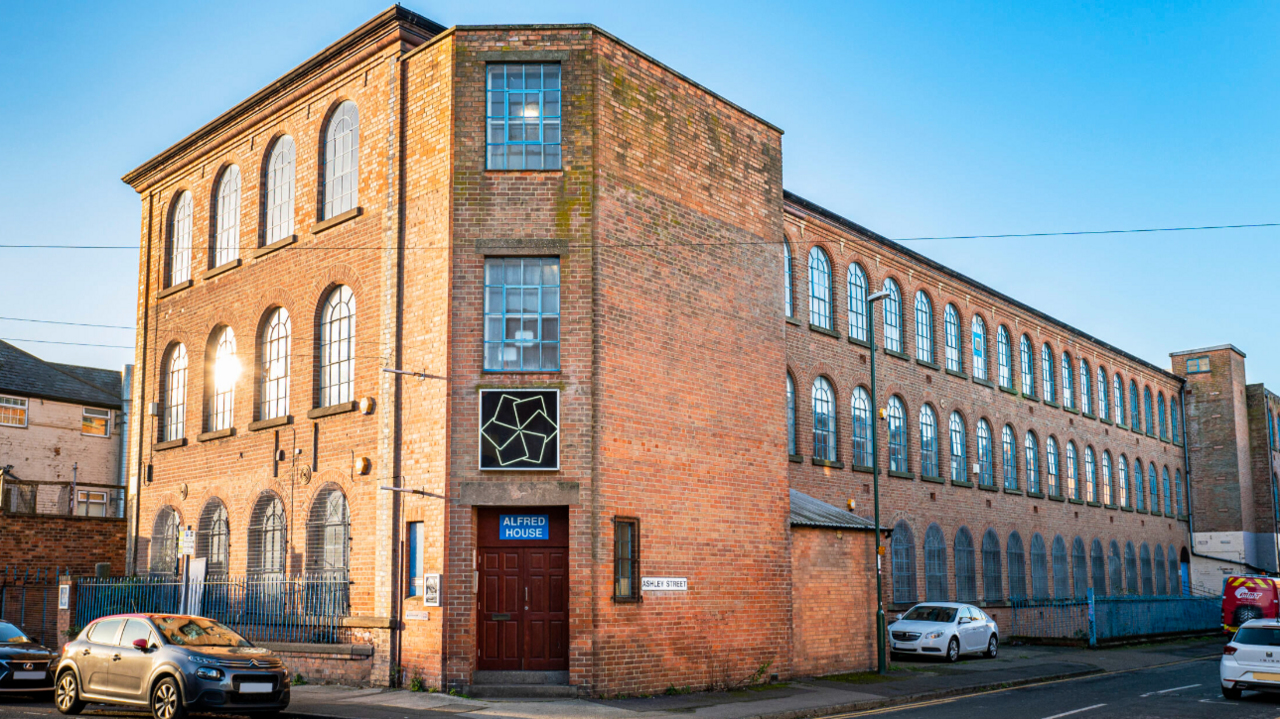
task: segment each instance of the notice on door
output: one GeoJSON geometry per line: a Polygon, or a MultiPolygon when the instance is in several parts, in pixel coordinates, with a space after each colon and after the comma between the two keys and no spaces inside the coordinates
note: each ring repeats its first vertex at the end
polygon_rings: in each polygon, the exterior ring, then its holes
{"type": "Polygon", "coordinates": [[[499,540],[549,540],[549,515],[507,515],[500,515],[499,540]]]}
{"type": "Polygon", "coordinates": [[[688,582],[687,578],[664,577],[642,577],[641,582],[641,591],[688,591],[688,582]]]}

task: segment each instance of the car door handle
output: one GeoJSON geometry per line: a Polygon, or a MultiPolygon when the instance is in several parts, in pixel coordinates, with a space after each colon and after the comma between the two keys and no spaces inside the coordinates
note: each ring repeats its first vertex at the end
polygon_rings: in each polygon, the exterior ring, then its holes
{"type": "Polygon", "coordinates": [[[82,655],[86,656],[90,656],[91,654],[91,650],[87,648],[83,650],[82,655]]]}
{"type": "Polygon", "coordinates": [[[121,659],[121,655],[117,653],[112,656],[112,660],[114,661],[118,661],[121,659]]]}

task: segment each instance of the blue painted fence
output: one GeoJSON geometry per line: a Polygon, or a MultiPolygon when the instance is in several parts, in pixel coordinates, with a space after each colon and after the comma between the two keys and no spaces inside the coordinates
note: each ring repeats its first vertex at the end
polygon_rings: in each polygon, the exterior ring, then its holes
{"type": "Polygon", "coordinates": [[[1092,646],[1102,642],[1169,634],[1210,631],[1221,628],[1221,597],[1143,596],[1095,597],[1090,589],[1086,597],[1056,600],[1013,600],[1012,605],[1012,636],[1034,639],[1078,641],[1092,646]]]}
{"type": "Polygon", "coordinates": [[[5,566],[0,568],[0,619],[12,623],[38,642],[47,646],[56,645],[58,617],[57,602],[59,574],[66,569],[5,566]]]}

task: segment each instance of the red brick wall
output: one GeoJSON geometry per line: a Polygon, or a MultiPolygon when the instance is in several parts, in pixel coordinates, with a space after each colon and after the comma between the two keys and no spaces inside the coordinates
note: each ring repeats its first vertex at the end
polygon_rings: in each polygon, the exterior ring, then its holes
{"type": "Polygon", "coordinates": [[[98,562],[109,562],[113,573],[118,574],[124,571],[126,525],[123,520],[85,517],[28,516],[0,514],[0,567],[15,567],[19,571],[26,569],[51,569],[55,567],[76,574],[92,574],[98,562]]]}
{"type": "Polygon", "coordinates": [[[793,622],[793,657],[791,672],[792,676],[806,676],[868,670],[874,667],[877,659],[875,643],[875,618],[876,612],[874,535],[870,532],[796,527],[791,530],[791,551],[793,622]]]}
{"type": "Polygon", "coordinates": [[[1185,360],[1193,357],[1208,356],[1210,372],[1187,374],[1187,411],[1188,434],[1191,439],[1190,456],[1194,482],[1192,492],[1197,532],[1255,531],[1252,501],[1245,501],[1253,496],[1253,478],[1249,464],[1249,446],[1244,358],[1229,348],[1174,357],[1174,369],[1180,374],[1185,373],[1185,360]]]}

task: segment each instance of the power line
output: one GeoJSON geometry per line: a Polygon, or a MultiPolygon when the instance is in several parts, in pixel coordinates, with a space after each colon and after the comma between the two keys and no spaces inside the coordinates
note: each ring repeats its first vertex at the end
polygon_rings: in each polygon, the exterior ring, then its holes
{"type": "Polygon", "coordinates": [[[135,349],[132,345],[127,346],[90,343],[84,343],[57,341],[41,340],[21,338],[6,338],[0,337],[0,341],[13,342],[29,342],[47,344],[69,345],[91,347],[115,348],[124,349],[135,349]]]}
{"type": "Polygon", "coordinates": [[[104,328],[128,330],[133,330],[137,328],[131,326],[121,326],[101,324],[83,323],[34,319],[7,317],[0,317],[0,321],[10,321],[61,325],[85,327],[104,328]]]}
{"type": "Polygon", "coordinates": [[[1009,238],[1117,234],[1212,230],[1242,229],[1247,228],[1280,227],[1280,223],[1257,223],[1249,224],[1155,228],[1098,230],[1031,233],[953,236],[900,238],[893,241],[899,242],[916,241],[1009,238]]]}

